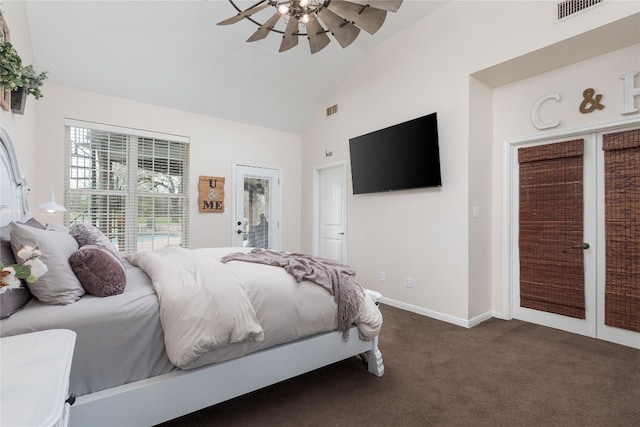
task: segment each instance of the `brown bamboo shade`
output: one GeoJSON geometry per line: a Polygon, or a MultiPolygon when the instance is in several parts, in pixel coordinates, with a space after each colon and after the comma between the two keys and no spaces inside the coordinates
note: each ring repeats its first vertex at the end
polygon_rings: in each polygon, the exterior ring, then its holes
{"type": "Polygon", "coordinates": [[[640,332],[640,129],[603,135],[603,143],[605,170],[605,237],[606,245],[605,290],[605,324],[611,326],[640,332]]]}
{"type": "Polygon", "coordinates": [[[583,250],[577,248],[583,243],[583,139],[518,149],[519,173],[519,242],[520,264],[520,305],[524,307],[579,318],[585,318],[584,265],[583,250]]]}

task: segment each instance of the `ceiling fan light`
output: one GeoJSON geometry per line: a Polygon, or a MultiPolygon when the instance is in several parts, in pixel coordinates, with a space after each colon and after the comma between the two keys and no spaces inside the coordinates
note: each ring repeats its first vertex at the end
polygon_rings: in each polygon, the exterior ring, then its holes
{"type": "Polygon", "coordinates": [[[234,0],[228,0],[238,12],[235,16],[221,21],[217,25],[227,25],[247,19],[260,27],[248,38],[247,43],[263,39],[271,32],[283,34],[279,52],[283,52],[292,48],[298,43],[298,37],[305,36],[309,39],[310,49],[312,54],[324,48],[329,42],[328,33],[331,33],[343,48],[349,46],[357,37],[361,29],[373,35],[383,25],[388,11],[394,12],[398,10],[404,0],[260,0],[252,6],[243,10],[238,7],[234,0]],[[270,7],[276,9],[271,18],[263,22],[253,18],[256,13],[270,7]],[[275,27],[281,18],[287,28],[283,31],[275,27]],[[306,27],[306,32],[300,30],[299,23],[306,27]],[[327,27],[326,31],[323,26],[327,27]]]}
{"type": "Polygon", "coordinates": [[[285,3],[278,5],[278,11],[281,15],[285,15],[289,13],[290,8],[288,4],[283,4],[285,3]]]}

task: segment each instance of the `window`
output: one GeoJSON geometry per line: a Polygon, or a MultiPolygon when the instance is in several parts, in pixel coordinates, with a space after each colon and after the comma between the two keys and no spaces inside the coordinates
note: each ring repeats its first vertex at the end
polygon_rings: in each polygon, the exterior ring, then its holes
{"type": "Polygon", "coordinates": [[[67,170],[65,194],[68,225],[77,222],[88,222],[99,228],[118,248],[121,253],[159,249],[169,246],[188,247],[188,199],[189,147],[188,138],[109,126],[99,124],[67,120],[65,124],[67,170]]]}

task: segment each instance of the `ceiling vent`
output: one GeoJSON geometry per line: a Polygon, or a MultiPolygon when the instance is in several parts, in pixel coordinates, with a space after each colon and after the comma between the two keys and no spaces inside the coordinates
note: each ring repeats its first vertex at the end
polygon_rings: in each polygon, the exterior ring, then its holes
{"type": "Polygon", "coordinates": [[[338,109],[338,105],[336,104],[332,106],[327,108],[326,109],[326,115],[327,117],[337,113],[338,109]]]}
{"type": "Polygon", "coordinates": [[[576,14],[577,13],[606,2],[608,0],[566,0],[558,3],[557,6],[557,20],[561,20],[567,18],[576,14]]]}

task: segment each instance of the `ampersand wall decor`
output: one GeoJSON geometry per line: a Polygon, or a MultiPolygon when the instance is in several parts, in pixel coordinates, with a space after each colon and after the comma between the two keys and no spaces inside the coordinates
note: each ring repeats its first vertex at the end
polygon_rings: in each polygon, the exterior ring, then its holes
{"type": "Polygon", "coordinates": [[[596,91],[592,88],[588,88],[583,91],[583,100],[580,105],[579,110],[582,114],[590,113],[597,109],[600,110],[604,109],[605,107],[601,102],[603,95],[599,94],[594,97],[596,91]]]}

